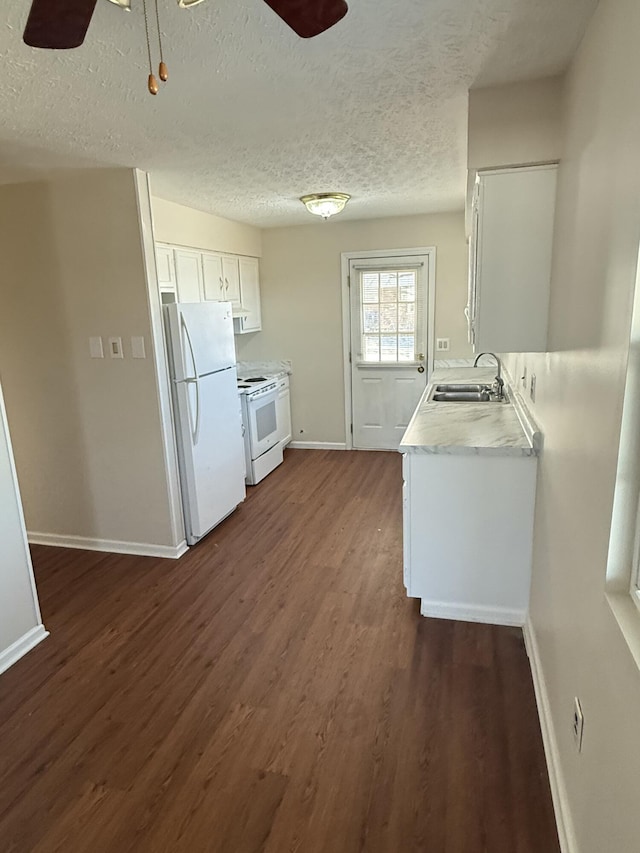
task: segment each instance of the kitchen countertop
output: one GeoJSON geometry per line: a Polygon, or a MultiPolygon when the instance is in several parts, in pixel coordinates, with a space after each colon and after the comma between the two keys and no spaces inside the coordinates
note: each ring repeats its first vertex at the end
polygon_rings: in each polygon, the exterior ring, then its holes
{"type": "Polygon", "coordinates": [[[496,376],[496,368],[476,368],[460,367],[435,370],[406,430],[399,447],[401,453],[468,455],[533,456],[539,453],[539,434],[517,396],[507,385],[508,402],[503,404],[491,403],[426,402],[434,384],[479,382],[491,384],[496,376]]]}

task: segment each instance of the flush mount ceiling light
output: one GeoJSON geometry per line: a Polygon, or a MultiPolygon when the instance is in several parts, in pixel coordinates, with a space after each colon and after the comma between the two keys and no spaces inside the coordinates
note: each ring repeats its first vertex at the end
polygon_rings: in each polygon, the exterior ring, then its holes
{"type": "Polygon", "coordinates": [[[343,193],[332,193],[319,193],[304,195],[300,199],[310,213],[321,216],[325,221],[331,216],[341,212],[351,197],[350,195],[343,193]]]}
{"type": "Polygon", "coordinates": [[[131,0],[109,0],[111,2],[127,11],[131,11],[131,0]]]}

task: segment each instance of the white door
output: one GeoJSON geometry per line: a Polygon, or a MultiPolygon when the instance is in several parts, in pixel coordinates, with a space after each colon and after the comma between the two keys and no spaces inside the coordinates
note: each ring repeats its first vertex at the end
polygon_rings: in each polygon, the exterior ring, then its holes
{"type": "Polygon", "coordinates": [[[365,258],[350,261],[351,365],[353,446],[357,449],[396,450],[426,384],[426,360],[427,350],[429,255],[365,258]]]}
{"type": "Polygon", "coordinates": [[[183,250],[175,250],[175,267],[178,298],[178,302],[201,302],[203,290],[202,279],[202,266],[200,253],[183,250]]]}

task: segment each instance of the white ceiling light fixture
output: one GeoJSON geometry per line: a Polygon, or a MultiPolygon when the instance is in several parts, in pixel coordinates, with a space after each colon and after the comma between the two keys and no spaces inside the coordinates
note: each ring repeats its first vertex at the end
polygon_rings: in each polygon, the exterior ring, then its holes
{"type": "Polygon", "coordinates": [[[327,193],[318,193],[305,195],[300,197],[300,201],[304,204],[309,212],[315,215],[321,216],[325,221],[331,216],[341,212],[351,197],[349,194],[333,192],[327,193]]]}
{"type": "Polygon", "coordinates": [[[178,6],[181,8],[190,8],[199,4],[204,0],[178,0],[178,6]]]}
{"type": "Polygon", "coordinates": [[[127,11],[131,11],[131,0],[109,0],[111,2],[127,11]]]}

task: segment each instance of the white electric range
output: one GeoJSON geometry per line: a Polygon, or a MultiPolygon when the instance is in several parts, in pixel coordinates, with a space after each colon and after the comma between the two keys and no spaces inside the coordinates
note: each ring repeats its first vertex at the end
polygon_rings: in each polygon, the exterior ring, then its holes
{"type": "Polygon", "coordinates": [[[278,417],[278,377],[238,377],[238,387],[241,397],[242,418],[243,422],[246,465],[246,480],[248,484],[255,485],[283,462],[283,450],[281,440],[281,430],[278,417]]]}

